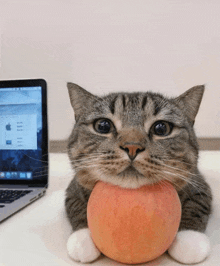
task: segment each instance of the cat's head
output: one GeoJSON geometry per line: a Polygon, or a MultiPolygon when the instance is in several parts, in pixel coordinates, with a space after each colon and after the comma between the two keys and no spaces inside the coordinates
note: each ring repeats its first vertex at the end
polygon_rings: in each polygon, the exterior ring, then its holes
{"type": "Polygon", "coordinates": [[[71,103],[75,113],[76,123],[69,139],[69,156],[76,173],[76,177],[81,185],[91,190],[95,183],[100,180],[128,188],[136,188],[146,184],[151,184],[163,180],[168,180],[174,184],[177,189],[182,188],[191,178],[197,169],[198,146],[193,128],[194,121],[199,108],[204,91],[204,86],[197,86],[190,89],[183,94],[176,98],[168,98],[156,93],[149,92],[123,93],[113,93],[103,97],[99,97],[92,94],[77,85],[72,83],[68,83],[68,87],[71,103]]]}

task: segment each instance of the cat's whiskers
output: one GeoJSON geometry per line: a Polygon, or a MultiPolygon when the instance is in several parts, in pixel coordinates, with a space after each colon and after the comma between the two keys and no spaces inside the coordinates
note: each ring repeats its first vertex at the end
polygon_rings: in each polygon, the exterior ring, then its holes
{"type": "MultiPolygon", "coordinates": [[[[84,158],[78,159],[72,159],[70,162],[77,165],[77,164],[81,165],[79,164],[85,164],[89,162],[97,161],[97,160],[101,162],[99,163],[103,163],[103,164],[108,162],[109,158],[108,158],[110,155],[110,158],[112,155],[108,153],[103,154],[103,151],[102,153],[98,153],[83,157],[84,158]]],[[[114,159],[111,158],[111,162],[112,162],[117,159],[117,160],[119,159],[117,155],[114,159]]]]}
{"type": "Polygon", "coordinates": [[[186,171],[182,169],[170,166],[170,165],[165,164],[161,163],[165,168],[169,168],[169,170],[173,169],[173,170],[182,172],[183,174],[186,173],[187,175],[188,176],[180,175],[179,173],[175,172],[173,172],[173,174],[177,174],[178,176],[185,177],[185,181],[187,181],[187,183],[193,182],[194,184],[203,185],[195,180],[196,179],[188,178],[187,176],[192,177],[196,177],[197,175],[190,172],[191,171],[186,171]]]}
{"type": "Polygon", "coordinates": [[[177,163],[181,163],[186,165],[195,167],[195,164],[191,163],[188,163],[184,161],[167,158],[164,158],[164,161],[167,161],[177,163]]]}
{"type": "MultiPolygon", "coordinates": [[[[172,166],[171,165],[160,162],[161,165],[168,168],[173,169],[177,171],[179,171],[183,173],[187,173],[185,174],[192,176],[197,176],[197,175],[192,173],[189,171],[187,171],[183,169],[172,166]]],[[[167,163],[171,161],[166,161],[167,163]]]]}
{"type": "MultiPolygon", "coordinates": [[[[166,168],[174,169],[174,170],[182,172],[182,173],[186,173],[188,175],[192,177],[195,176],[196,178],[197,174],[192,173],[189,171],[184,170],[180,168],[175,167],[168,164],[163,163],[162,160],[154,159],[151,160],[154,161],[160,165],[161,165],[166,168]]],[[[171,159],[165,159],[167,160],[163,160],[168,163],[169,162],[173,162],[185,164],[188,164],[184,162],[171,159]]],[[[189,164],[189,165],[194,167],[196,165],[192,164],[189,164]]]]}
{"type": "MultiPolygon", "coordinates": [[[[190,179],[182,175],[176,173],[174,172],[164,171],[162,172],[169,175],[164,175],[164,179],[165,179],[176,185],[178,184],[174,181],[173,183],[173,180],[171,180],[170,176],[174,176],[179,178],[177,179],[180,179],[186,182],[186,183],[191,185],[197,189],[201,189],[203,187],[203,183],[202,185],[201,183],[196,181],[197,180],[190,179]]],[[[205,186],[204,187],[205,189],[205,186]]]]}
{"type": "MultiPolygon", "coordinates": [[[[167,186],[168,188],[167,181],[170,182],[169,178],[164,177],[166,178],[161,179],[159,183],[160,184],[162,185],[160,186],[164,185],[162,186],[167,186]]],[[[178,184],[175,184],[176,188],[179,190],[183,189],[181,188],[183,187],[178,184]]]]}
{"type": "MultiPolygon", "coordinates": [[[[180,180],[182,180],[188,184],[190,184],[196,188],[200,188],[205,187],[203,188],[207,187],[200,182],[199,182],[192,178],[195,176],[196,178],[196,175],[190,172],[179,168],[173,167],[170,166],[161,162],[161,160],[158,160],[152,159],[153,162],[154,160],[160,165],[155,165],[151,163],[146,164],[149,166],[151,166],[153,165],[156,170],[155,176],[159,175],[163,178],[166,179],[171,182],[175,182],[176,183],[175,185],[177,186],[177,183],[169,177],[171,176],[176,177],[180,180]],[[169,175],[167,176],[161,175],[165,171],[167,172],[165,173],[169,175]],[[184,175],[184,173],[186,174],[188,175],[184,175]],[[162,167],[159,167],[160,166],[162,167]]],[[[148,171],[151,170],[150,168],[148,171]]]]}
{"type": "MultiPolygon", "coordinates": [[[[75,167],[77,170],[80,169],[95,167],[99,167],[100,168],[105,169],[108,162],[109,161],[103,160],[100,158],[93,159],[95,158],[91,159],[93,160],[84,161],[80,164],[76,165],[75,167]]],[[[124,160],[121,160],[121,161],[117,159],[117,162],[116,160],[114,161],[109,162],[108,167],[112,165],[113,167],[115,164],[115,162],[120,163],[120,162],[124,162],[124,160]]]]}
{"type": "Polygon", "coordinates": [[[100,167],[102,166],[100,162],[100,159],[97,158],[97,159],[90,160],[86,162],[78,163],[74,165],[74,169],[76,170],[80,168],[82,169],[84,168],[88,168],[92,166],[96,167],[100,167]]]}
{"type": "Polygon", "coordinates": [[[82,163],[86,163],[94,160],[98,160],[99,159],[96,155],[96,157],[91,157],[82,159],[78,159],[74,160],[74,159],[69,162],[73,163],[80,164],[82,163]]]}
{"type": "Polygon", "coordinates": [[[92,155],[87,156],[87,155],[82,158],[78,159],[74,159],[74,158],[69,161],[73,163],[76,162],[85,162],[95,159],[99,159],[105,156],[106,155],[102,155],[104,154],[102,153],[98,154],[92,155]]]}
{"type": "Polygon", "coordinates": [[[81,165],[76,165],[75,167],[75,171],[76,171],[88,168],[93,168],[100,167],[100,164],[98,159],[95,161],[84,163],[81,165]]]}

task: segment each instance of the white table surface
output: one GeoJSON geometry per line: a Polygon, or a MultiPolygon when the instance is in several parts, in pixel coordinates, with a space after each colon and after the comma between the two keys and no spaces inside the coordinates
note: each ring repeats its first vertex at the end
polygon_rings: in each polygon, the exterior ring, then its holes
{"type": "MultiPolygon", "coordinates": [[[[48,191],[45,196],[35,202],[0,224],[0,266],[66,266],[83,265],[75,262],[68,257],[66,246],[67,239],[71,233],[71,227],[65,215],[64,206],[64,198],[65,190],[72,177],[73,174],[66,154],[50,154],[50,178],[48,191]]],[[[211,238],[212,251],[211,255],[203,262],[196,265],[209,266],[215,266],[220,265],[220,172],[220,152],[202,151],[200,155],[199,167],[201,171],[205,176],[213,191],[214,199],[214,210],[207,228],[207,235],[211,238]]],[[[173,260],[166,254],[154,261],[144,264],[149,266],[164,265],[174,266],[181,265],[173,260]]],[[[92,266],[109,265],[122,265],[103,256],[91,264],[92,266]]]]}

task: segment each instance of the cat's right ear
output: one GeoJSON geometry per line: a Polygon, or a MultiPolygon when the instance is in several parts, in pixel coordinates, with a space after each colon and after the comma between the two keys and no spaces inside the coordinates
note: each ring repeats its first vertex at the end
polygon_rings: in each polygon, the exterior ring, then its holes
{"type": "Polygon", "coordinates": [[[94,102],[97,98],[98,97],[90,93],[81,87],[76,84],[68,82],[67,85],[68,90],[71,104],[74,110],[76,122],[82,114],[86,112],[84,111],[89,109],[89,108],[94,102]]]}
{"type": "Polygon", "coordinates": [[[198,112],[201,102],[202,98],[204,93],[205,87],[204,85],[197,85],[199,86],[195,86],[185,92],[175,99],[176,104],[180,106],[180,107],[185,113],[189,119],[192,124],[194,124],[195,118],[198,112]]]}

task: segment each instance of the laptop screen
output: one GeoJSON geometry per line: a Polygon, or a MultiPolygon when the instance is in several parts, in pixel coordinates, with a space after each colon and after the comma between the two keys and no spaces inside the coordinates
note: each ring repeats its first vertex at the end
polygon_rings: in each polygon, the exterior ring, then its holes
{"type": "Polygon", "coordinates": [[[0,91],[0,183],[23,184],[42,184],[46,182],[48,173],[48,166],[47,162],[48,158],[47,153],[47,125],[45,109],[46,99],[45,82],[42,80],[30,80],[28,81],[13,81],[13,83],[7,82],[0,82],[1,86],[0,91]]]}

